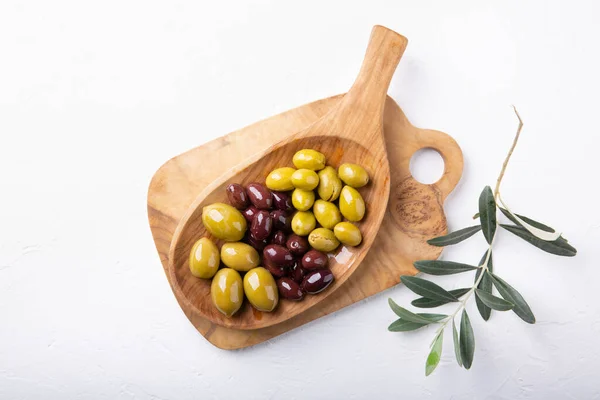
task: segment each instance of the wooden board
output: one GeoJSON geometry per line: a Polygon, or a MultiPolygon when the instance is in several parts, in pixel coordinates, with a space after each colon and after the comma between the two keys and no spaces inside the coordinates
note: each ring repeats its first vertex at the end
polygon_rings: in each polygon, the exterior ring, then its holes
{"type": "MultiPolygon", "coordinates": [[[[414,128],[395,102],[388,96],[384,117],[384,128],[391,173],[390,197],[383,223],[370,251],[352,276],[338,289],[317,306],[282,323],[268,327],[254,330],[237,330],[216,325],[203,318],[177,299],[189,320],[206,339],[216,346],[225,349],[237,349],[257,344],[354,303],[399,283],[399,276],[408,274],[413,275],[417,272],[411,264],[417,259],[437,259],[442,249],[429,246],[425,240],[446,233],[447,227],[443,209],[443,201],[459,181],[463,165],[462,152],[454,140],[443,132],[414,128]],[[431,185],[421,184],[412,178],[409,168],[410,158],[418,149],[433,148],[441,154],[445,164],[443,178],[431,185]]],[[[201,190],[229,168],[287,136],[305,127],[325,114],[341,97],[337,96],[304,105],[246,127],[182,154],[168,161],[155,174],[149,186],[148,199],[148,213],[151,230],[163,267],[167,268],[170,243],[178,222],[201,190]]]]}

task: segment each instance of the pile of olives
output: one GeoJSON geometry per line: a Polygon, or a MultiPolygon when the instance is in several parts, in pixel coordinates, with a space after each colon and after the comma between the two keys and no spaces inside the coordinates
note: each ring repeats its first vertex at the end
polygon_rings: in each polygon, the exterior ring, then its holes
{"type": "Polygon", "coordinates": [[[213,241],[205,237],[195,243],[190,253],[189,265],[192,274],[199,278],[212,279],[211,298],[217,310],[230,317],[242,306],[244,294],[252,306],[261,311],[272,312],[277,305],[280,297],[291,300],[302,300],[306,294],[316,294],[326,289],[335,279],[328,267],[328,253],[337,249],[341,243],[347,246],[359,246],[363,235],[354,223],[363,219],[366,209],[364,200],[356,189],[368,184],[370,178],[364,168],[355,164],[342,164],[337,171],[326,163],[325,155],[312,149],[302,149],[293,156],[293,163],[296,168],[288,167],[277,168],[267,175],[266,184],[252,183],[245,187],[234,183],[227,186],[226,193],[230,204],[215,203],[203,208],[202,222],[211,235],[226,242],[219,250],[213,241]],[[219,270],[221,263],[226,266],[219,270]]]}

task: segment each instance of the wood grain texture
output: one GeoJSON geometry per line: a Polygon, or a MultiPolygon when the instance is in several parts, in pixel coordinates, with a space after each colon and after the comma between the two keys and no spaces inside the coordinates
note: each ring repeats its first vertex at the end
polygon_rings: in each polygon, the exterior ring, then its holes
{"type": "Polygon", "coordinates": [[[383,135],[383,113],[389,84],[407,44],[406,38],[384,27],[377,26],[373,28],[361,69],[355,82],[347,94],[324,116],[313,123],[267,148],[221,175],[202,190],[181,219],[172,238],[168,268],[173,289],[185,308],[189,309],[215,324],[234,329],[258,329],[281,323],[314,307],[333,293],[352,275],[369,250],[376,236],[385,213],[390,189],[389,165],[383,135]],[[208,237],[221,244],[216,238],[212,237],[201,221],[204,207],[217,202],[228,203],[225,188],[232,183],[245,185],[255,182],[264,183],[269,172],[279,167],[292,166],[292,158],[297,151],[306,148],[318,150],[327,157],[327,164],[337,168],[341,163],[349,162],[359,164],[366,169],[370,177],[369,185],[359,190],[365,201],[367,212],[364,218],[357,224],[363,236],[363,242],[357,247],[340,246],[329,260],[329,267],[335,277],[334,283],[317,295],[308,296],[301,302],[282,301],[274,312],[264,313],[256,310],[246,303],[234,316],[228,317],[218,311],[211,301],[210,291],[211,281],[195,278],[189,271],[189,254],[195,242],[202,237],[208,237]]]}
{"type": "MultiPolygon", "coordinates": [[[[391,171],[391,185],[389,201],[382,224],[370,251],[354,274],[336,291],[317,306],[280,324],[256,330],[241,330],[228,328],[212,323],[193,310],[185,307],[182,299],[174,292],[178,301],[189,320],[204,337],[217,347],[224,349],[235,349],[255,345],[366,298],[399,283],[399,275],[413,275],[417,272],[411,264],[417,259],[436,259],[442,250],[426,243],[427,239],[446,233],[447,229],[442,203],[461,178],[463,164],[462,153],[455,140],[442,132],[415,128],[411,125],[395,102],[387,97],[384,115],[384,134],[391,171]],[[445,163],[443,177],[432,185],[421,184],[412,178],[409,168],[410,157],[421,148],[434,148],[441,154],[445,163]]],[[[342,96],[336,96],[304,105],[246,127],[182,154],[166,162],[155,174],[150,184],[148,194],[148,217],[155,244],[164,268],[167,273],[169,248],[177,224],[201,189],[223,174],[228,167],[236,164],[316,121],[336,106],[342,96]]],[[[170,275],[166,273],[171,285],[170,275]]]]}

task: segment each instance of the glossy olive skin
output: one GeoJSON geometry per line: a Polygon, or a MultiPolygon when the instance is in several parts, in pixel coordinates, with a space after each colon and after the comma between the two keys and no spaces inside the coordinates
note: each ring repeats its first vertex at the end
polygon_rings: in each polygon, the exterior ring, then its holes
{"type": "Polygon", "coordinates": [[[369,176],[366,170],[362,167],[360,165],[348,163],[343,163],[338,169],[338,176],[345,184],[355,188],[359,188],[365,186],[369,181],[369,176]]]}
{"type": "Polygon", "coordinates": [[[342,182],[338,176],[336,170],[329,166],[318,172],[319,179],[319,183],[317,191],[320,198],[326,201],[332,202],[336,200],[339,196],[342,189],[342,182]]]}
{"type": "Polygon", "coordinates": [[[357,246],[361,243],[362,239],[362,235],[358,227],[353,224],[349,222],[339,222],[334,228],[334,233],[337,239],[343,244],[349,246],[357,246]]]}
{"type": "Polygon", "coordinates": [[[250,202],[257,208],[263,210],[267,210],[271,209],[273,205],[273,201],[272,194],[266,187],[261,184],[257,183],[252,183],[247,186],[247,191],[250,202]]]}
{"type": "Polygon", "coordinates": [[[219,268],[220,258],[219,251],[217,247],[210,239],[203,237],[196,242],[190,251],[189,266],[191,273],[196,277],[204,279],[209,279],[213,277],[219,268]]]}
{"type": "Polygon", "coordinates": [[[274,202],[274,207],[277,209],[289,212],[293,210],[293,206],[291,198],[289,194],[284,192],[281,192],[273,191],[272,194],[274,202]]]}
{"type": "Polygon", "coordinates": [[[295,256],[302,256],[310,249],[308,241],[305,237],[300,236],[296,234],[293,234],[288,237],[287,243],[286,241],[286,246],[291,253],[295,256]]]}
{"type": "Polygon", "coordinates": [[[264,263],[263,267],[269,271],[275,278],[278,278],[286,276],[288,272],[288,268],[283,267],[266,263],[264,263]]]}
{"type": "Polygon", "coordinates": [[[273,224],[269,211],[263,210],[258,211],[253,220],[250,229],[250,233],[253,238],[260,241],[266,239],[270,236],[272,230],[273,224]]]}
{"type": "Polygon", "coordinates": [[[290,167],[281,167],[283,168],[278,168],[269,173],[266,179],[266,185],[269,189],[277,191],[286,191],[294,189],[291,178],[296,170],[290,167]]]}
{"type": "Polygon", "coordinates": [[[322,269],[328,267],[328,257],[323,253],[317,250],[309,250],[302,258],[301,264],[304,269],[309,270],[322,269]]]}
{"type": "Polygon", "coordinates": [[[340,242],[335,236],[332,230],[325,228],[317,228],[309,234],[308,240],[310,244],[314,249],[324,252],[331,252],[339,246],[340,242]]]}
{"type": "Polygon", "coordinates": [[[229,317],[236,313],[242,305],[244,296],[242,278],[238,272],[229,268],[222,268],[217,272],[212,281],[211,286],[211,298],[214,305],[220,312],[229,317]]]}
{"type": "Polygon", "coordinates": [[[295,189],[292,194],[292,201],[293,205],[297,210],[302,211],[307,211],[312,207],[315,200],[315,195],[313,191],[309,191],[301,189],[295,189]]]}
{"type": "Polygon", "coordinates": [[[259,210],[254,206],[252,205],[251,204],[248,208],[243,211],[242,212],[243,215],[247,222],[251,224],[254,218],[254,217],[259,210]]]}
{"type": "Polygon", "coordinates": [[[316,220],[312,212],[308,211],[297,211],[292,220],[291,225],[292,231],[296,234],[300,236],[307,236],[316,226],[316,220]]]}
{"type": "Polygon", "coordinates": [[[257,250],[248,244],[240,242],[234,242],[230,243],[225,243],[221,248],[221,261],[228,267],[241,272],[249,271],[249,270],[258,266],[260,262],[260,258],[257,250]]]}
{"type": "Polygon", "coordinates": [[[257,267],[247,272],[244,277],[243,282],[244,291],[247,298],[254,308],[260,311],[269,312],[273,311],[278,304],[279,296],[277,285],[271,273],[262,267],[257,267]]]}
{"type": "Polygon", "coordinates": [[[206,229],[215,237],[227,241],[238,241],[242,239],[247,229],[247,224],[246,220],[239,210],[227,204],[221,203],[214,203],[203,208],[202,215],[202,221],[206,229]]]}
{"type": "Polygon", "coordinates": [[[260,253],[262,252],[265,247],[269,244],[269,240],[267,239],[259,240],[253,237],[251,234],[247,233],[244,240],[246,242],[254,248],[260,253]]]}
{"type": "Polygon", "coordinates": [[[312,170],[308,169],[298,169],[292,174],[291,179],[292,184],[296,188],[310,191],[314,189],[318,186],[319,178],[316,172],[312,170]]]}
{"type": "Polygon", "coordinates": [[[284,298],[291,300],[297,301],[302,300],[304,296],[304,292],[300,288],[299,284],[295,282],[292,278],[286,277],[282,277],[277,280],[277,286],[279,290],[279,294],[284,298]]]}
{"type": "Polygon", "coordinates": [[[284,232],[280,230],[276,232],[275,232],[271,239],[270,244],[276,244],[282,246],[286,246],[287,238],[284,232]]]}
{"type": "Polygon", "coordinates": [[[291,226],[292,216],[289,212],[281,210],[273,210],[270,214],[271,218],[273,222],[273,229],[279,230],[283,230],[285,232],[291,232],[291,226]]]}
{"type": "Polygon", "coordinates": [[[313,208],[313,212],[317,221],[318,221],[321,226],[328,229],[333,229],[335,225],[341,222],[342,218],[341,214],[337,206],[334,203],[328,202],[320,199],[315,201],[313,208]]]}
{"type": "Polygon", "coordinates": [[[307,293],[311,294],[315,294],[320,292],[327,288],[334,280],[333,274],[330,270],[326,269],[320,269],[318,270],[310,271],[304,278],[301,284],[301,289],[307,293]]]}
{"type": "Polygon", "coordinates": [[[290,270],[289,273],[289,277],[291,277],[296,283],[300,284],[303,280],[304,276],[308,273],[308,270],[304,269],[300,261],[296,261],[294,265],[290,270]]]}
{"type": "Polygon", "coordinates": [[[292,255],[287,248],[280,245],[270,244],[264,248],[263,253],[263,260],[264,264],[279,266],[286,268],[290,267],[294,264],[294,259],[292,255]]]}
{"type": "Polygon", "coordinates": [[[315,150],[309,149],[303,149],[295,153],[293,157],[293,163],[297,168],[302,169],[307,169],[315,171],[322,170],[325,166],[325,156],[321,153],[315,150]]]}
{"type": "Polygon", "coordinates": [[[349,186],[344,186],[340,194],[339,207],[341,214],[348,220],[354,222],[360,221],[364,217],[365,211],[365,203],[362,197],[359,192],[355,189],[349,186]]]}
{"type": "Polygon", "coordinates": [[[244,187],[238,184],[234,184],[227,185],[226,191],[230,204],[239,210],[243,210],[249,205],[249,201],[248,196],[244,187]]]}

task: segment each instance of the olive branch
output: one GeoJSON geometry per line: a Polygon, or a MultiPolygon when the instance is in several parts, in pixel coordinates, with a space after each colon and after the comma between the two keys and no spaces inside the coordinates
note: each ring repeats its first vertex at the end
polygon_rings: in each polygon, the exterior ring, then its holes
{"type": "Polygon", "coordinates": [[[459,303],[453,314],[414,313],[398,305],[390,297],[389,304],[393,311],[399,318],[388,327],[388,331],[397,332],[412,331],[433,324],[439,324],[430,347],[430,351],[426,361],[426,375],[431,374],[439,363],[441,356],[444,330],[451,321],[455,356],[459,366],[470,369],[472,365],[475,347],[475,341],[473,329],[465,306],[474,293],[477,308],[484,321],[489,321],[492,310],[501,311],[511,310],[524,321],[531,324],[535,323],[535,317],[529,306],[521,294],[493,271],[492,249],[498,226],[544,251],[555,255],[573,257],[578,252],[563,236],[551,227],[519,214],[513,213],[501,197],[500,187],[509,162],[518,142],[523,126],[523,122],[516,108],[512,106],[520,124],[511,147],[504,161],[493,193],[489,185],[485,187],[479,197],[479,212],[472,218],[479,219],[479,224],[458,230],[447,235],[428,240],[429,245],[442,247],[459,243],[481,231],[488,245],[487,249],[478,264],[474,265],[442,260],[421,260],[414,263],[415,268],[420,272],[431,275],[449,275],[476,270],[473,287],[450,290],[446,290],[432,281],[412,276],[401,276],[401,281],[408,289],[421,296],[410,303],[416,308],[433,308],[453,302],[459,303]],[[498,209],[512,224],[499,223],[497,218],[498,209]],[[456,327],[455,318],[461,312],[460,331],[456,327]],[[494,286],[501,297],[492,293],[494,286]]]}

